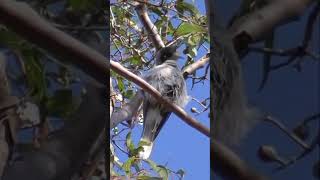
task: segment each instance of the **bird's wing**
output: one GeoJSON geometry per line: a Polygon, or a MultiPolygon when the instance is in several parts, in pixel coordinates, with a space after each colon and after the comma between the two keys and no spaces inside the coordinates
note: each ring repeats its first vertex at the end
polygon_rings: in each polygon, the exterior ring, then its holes
{"type": "Polygon", "coordinates": [[[161,129],[169,117],[171,113],[163,111],[163,107],[162,109],[157,103],[155,104],[151,103],[147,100],[144,100],[143,107],[144,120],[142,136],[142,141],[148,143],[141,146],[143,147],[143,151],[139,153],[139,157],[143,159],[147,159],[149,158],[152,151],[154,141],[158,135],[161,129]]]}
{"type": "Polygon", "coordinates": [[[143,105],[144,124],[143,127],[142,138],[145,140],[152,142],[155,140],[163,126],[168,119],[171,114],[171,112],[166,111],[161,105],[157,104],[153,104],[148,101],[149,100],[144,100],[143,105]]]}

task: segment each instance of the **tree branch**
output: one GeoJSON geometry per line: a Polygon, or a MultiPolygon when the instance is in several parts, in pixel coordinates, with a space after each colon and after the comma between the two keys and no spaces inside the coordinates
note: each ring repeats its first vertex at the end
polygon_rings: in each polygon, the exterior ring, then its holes
{"type": "Polygon", "coordinates": [[[215,170],[217,170],[213,173],[217,173],[229,179],[244,180],[267,180],[268,178],[260,174],[248,167],[246,163],[240,159],[237,155],[224,145],[213,139],[211,139],[210,152],[210,157],[212,165],[210,166],[215,170]]]}
{"type": "Polygon", "coordinates": [[[31,42],[37,44],[39,47],[44,48],[56,57],[61,60],[63,56],[63,62],[70,62],[81,69],[83,71],[90,75],[100,82],[106,84],[107,80],[106,75],[109,70],[109,66],[105,57],[96,51],[88,47],[82,43],[63,32],[55,28],[50,24],[43,19],[33,10],[25,3],[8,0],[2,0],[0,4],[0,15],[1,17],[0,22],[6,25],[10,29],[22,36],[31,42]]]}
{"type": "Polygon", "coordinates": [[[246,49],[247,45],[254,42],[264,39],[274,28],[285,23],[289,22],[289,20],[292,20],[302,14],[307,7],[312,4],[313,0],[275,0],[270,2],[266,6],[251,13],[238,19],[234,22],[230,28],[233,33],[234,41],[235,46],[237,50],[246,49]]]}
{"type": "Polygon", "coordinates": [[[165,46],[158,31],[156,26],[153,24],[148,15],[147,9],[146,8],[144,4],[138,3],[137,3],[136,7],[136,11],[140,20],[144,26],[147,31],[148,36],[152,42],[155,48],[158,50],[163,47],[165,47],[165,46]]]}
{"type": "Polygon", "coordinates": [[[208,63],[210,58],[209,59],[210,53],[207,54],[199,59],[199,60],[189,65],[183,69],[183,75],[185,79],[187,76],[192,74],[197,70],[204,67],[206,63],[207,64],[208,63]]]}

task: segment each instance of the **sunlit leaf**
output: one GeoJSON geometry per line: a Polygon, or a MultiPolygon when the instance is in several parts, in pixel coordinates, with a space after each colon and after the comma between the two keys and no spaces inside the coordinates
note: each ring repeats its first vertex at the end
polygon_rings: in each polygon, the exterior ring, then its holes
{"type": "Polygon", "coordinates": [[[157,172],[159,173],[160,177],[162,177],[164,179],[168,179],[169,175],[169,170],[164,166],[160,165],[156,166],[158,167],[158,171],[157,172]]]}
{"type": "Polygon", "coordinates": [[[126,137],[126,145],[129,150],[129,151],[133,151],[135,148],[134,144],[131,137],[131,132],[129,132],[126,137]]]}
{"type": "Polygon", "coordinates": [[[136,56],[132,56],[125,60],[125,61],[130,63],[132,65],[141,65],[142,64],[141,57],[137,55],[136,56]]]}
{"type": "Polygon", "coordinates": [[[168,170],[165,166],[159,165],[156,164],[156,163],[149,159],[145,160],[150,166],[153,170],[159,174],[159,176],[165,180],[167,180],[169,175],[169,171],[168,170]]]}
{"type": "Polygon", "coordinates": [[[122,167],[124,171],[125,171],[127,175],[131,175],[131,169],[132,165],[135,161],[135,157],[130,157],[125,163],[124,162],[122,167]]]}
{"type": "Polygon", "coordinates": [[[206,31],[207,30],[203,27],[195,24],[183,22],[178,28],[176,32],[176,35],[181,36],[186,35],[192,33],[205,33],[206,31]]]}
{"type": "Polygon", "coordinates": [[[120,92],[124,92],[125,88],[124,81],[123,83],[123,78],[122,78],[118,76],[117,81],[118,84],[117,84],[120,91],[120,92]]]}

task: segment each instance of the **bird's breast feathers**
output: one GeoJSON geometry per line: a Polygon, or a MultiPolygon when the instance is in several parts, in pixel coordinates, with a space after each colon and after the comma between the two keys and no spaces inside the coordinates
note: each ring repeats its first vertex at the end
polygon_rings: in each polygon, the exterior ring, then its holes
{"type": "MultiPolygon", "coordinates": [[[[148,72],[144,77],[145,80],[152,86],[156,89],[165,97],[169,100],[176,103],[180,106],[184,106],[185,105],[187,101],[186,99],[188,99],[187,94],[185,81],[180,70],[178,68],[164,64],[155,67],[149,71],[148,72]]],[[[152,104],[158,102],[154,99],[153,99],[149,94],[147,97],[150,101],[152,104]]]]}

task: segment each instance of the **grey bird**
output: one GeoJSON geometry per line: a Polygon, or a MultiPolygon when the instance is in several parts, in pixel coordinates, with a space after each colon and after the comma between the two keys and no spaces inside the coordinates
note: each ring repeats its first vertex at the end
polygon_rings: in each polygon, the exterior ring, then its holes
{"type": "Polygon", "coordinates": [[[249,104],[244,88],[244,84],[241,64],[237,53],[234,48],[232,33],[216,24],[212,29],[214,48],[215,48],[212,52],[210,63],[212,63],[211,80],[211,118],[212,130],[213,138],[229,146],[238,146],[242,140],[253,127],[263,118],[264,114],[258,109],[249,104]]]}
{"type": "MultiPolygon", "coordinates": [[[[186,84],[182,74],[177,64],[177,61],[180,57],[177,51],[177,46],[169,46],[163,48],[158,51],[156,58],[156,65],[143,76],[144,80],[145,80],[152,86],[159,91],[164,98],[166,98],[177,105],[183,108],[187,103],[189,99],[187,92],[186,84]]],[[[171,113],[168,109],[161,104],[153,97],[149,93],[144,93],[143,106],[143,115],[144,119],[142,136],[141,138],[142,146],[144,150],[140,152],[139,157],[143,159],[148,159],[152,151],[153,143],[164,125],[167,121],[171,113]]]]}

